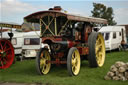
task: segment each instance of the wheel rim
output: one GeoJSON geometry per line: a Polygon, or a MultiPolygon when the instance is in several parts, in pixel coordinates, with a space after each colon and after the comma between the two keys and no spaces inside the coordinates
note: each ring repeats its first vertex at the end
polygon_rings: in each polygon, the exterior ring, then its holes
{"type": "Polygon", "coordinates": [[[74,75],[77,75],[79,73],[80,69],[80,56],[78,50],[75,50],[72,55],[72,61],[71,59],[72,63],[72,71],[74,75]]]}
{"type": "Polygon", "coordinates": [[[6,40],[0,40],[0,69],[4,69],[10,67],[13,62],[14,58],[14,49],[10,41],[6,40]]]}
{"type": "Polygon", "coordinates": [[[98,34],[95,47],[96,59],[97,63],[99,67],[103,66],[105,59],[105,45],[104,40],[101,34],[98,34]]]}
{"type": "Polygon", "coordinates": [[[51,63],[47,62],[51,60],[51,58],[49,52],[46,50],[42,51],[42,52],[40,56],[40,69],[43,74],[47,74],[49,72],[51,65],[51,63]]]}

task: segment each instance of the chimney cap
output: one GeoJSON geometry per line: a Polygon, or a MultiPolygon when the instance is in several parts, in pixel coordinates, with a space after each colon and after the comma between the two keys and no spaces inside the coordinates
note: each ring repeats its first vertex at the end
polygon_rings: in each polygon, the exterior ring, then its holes
{"type": "Polygon", "coordinates": [[[52,9],[59,11],[63,10],[62,9],[61,6],[54,6],[54,8],[52,9]]]}

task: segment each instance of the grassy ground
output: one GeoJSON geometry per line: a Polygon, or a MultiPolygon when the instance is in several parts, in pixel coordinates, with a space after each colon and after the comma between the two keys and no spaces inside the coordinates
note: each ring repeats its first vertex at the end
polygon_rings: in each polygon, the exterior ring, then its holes
{"type": "Polygon", "coordinates": [[[17,62],[14,64],[9,68],[4,70],[0,70],[0,82],[12,82],[29,83],[42,83],[48,85],[81,85],[128,85],[128,81],[122,82],[122,81],[104,80],[104,77],[112,64],[113,64],[117,61],[121,61],[128,62],[128,52],[110,52],[112,53],[107,53],[106,60],[106,61],[103,67],[101,68],[91,68],[88,66],[88,62],[82,62],[80,74],[77,76],[73,77],[69,77],[67,71],[66,67],[58,67],[54,66],[49,73],[49,74],[42,76],[38,75],[36,71],[35,64],[35,60],[26,60],[22,62],[17,62]]]}

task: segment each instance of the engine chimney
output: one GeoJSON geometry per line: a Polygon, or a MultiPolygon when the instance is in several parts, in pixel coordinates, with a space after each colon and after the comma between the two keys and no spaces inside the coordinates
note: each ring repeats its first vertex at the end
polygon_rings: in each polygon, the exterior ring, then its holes
{"type": "Polygon", "coordinates": [[[60,11],[62,10],[61,6],[54,6],[53,10],[60,11]]]}

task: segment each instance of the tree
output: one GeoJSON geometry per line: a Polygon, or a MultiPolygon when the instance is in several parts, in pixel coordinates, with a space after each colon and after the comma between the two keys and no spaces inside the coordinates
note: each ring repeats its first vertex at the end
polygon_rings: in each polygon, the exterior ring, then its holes
{"type": "Polygon", "coordinates": [[[107,19],[108,23],[108,25],[116,25],[117,23],[115,21],[114,19],[113,21],[114,15],[112,7],[107,7],[103,4],[97,3],[93,3],[93,7],[94,7],[92,12],[91,10],[92,16],[93,17],[102,18],[107,19]]]}

